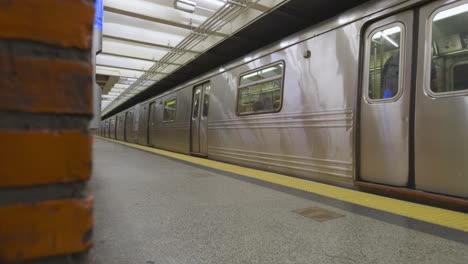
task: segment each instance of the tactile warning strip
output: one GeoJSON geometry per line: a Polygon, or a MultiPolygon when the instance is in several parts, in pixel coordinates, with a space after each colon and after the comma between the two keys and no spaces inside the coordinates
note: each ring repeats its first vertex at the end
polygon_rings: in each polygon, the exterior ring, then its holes
{"type": "Polygon", "coordinates": [[[97,137],[99,138],[131,147],[188,162],[215,169],[232,173],[288,187],[320,195],[374,209],[387,212],[422,221],[468,232],[468,214],[429,206],[395,199],[329,185],[283,175],[224,163],[207,159],[195,157],[163,150],[120,141],[101,137],[97,137]]]}

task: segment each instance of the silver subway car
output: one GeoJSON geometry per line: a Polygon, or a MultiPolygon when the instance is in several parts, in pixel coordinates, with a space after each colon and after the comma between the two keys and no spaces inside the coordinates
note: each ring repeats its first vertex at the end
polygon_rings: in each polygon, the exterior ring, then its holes
{"type": "Polygon", "coordinates": [[[412,189],[466,199],[468,192],[468,1],[441,0],[437,1],[392,0],[370,2],[280,41],[247,56],[135,106],[104,121],[101,135],[131,142],[290,175],[338,184],[351,184],[355,181],[412,189]]]}

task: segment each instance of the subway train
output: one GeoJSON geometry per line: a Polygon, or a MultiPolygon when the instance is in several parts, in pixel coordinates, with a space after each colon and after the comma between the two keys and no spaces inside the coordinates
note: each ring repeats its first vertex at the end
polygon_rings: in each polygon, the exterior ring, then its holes
{"type": "Polygon", "coordinates": [[[358,182],[463,200],[468,200],[468,1],[441,0],[433,1],[409,0],[387,0],[369,2],[279,41],[165,92],[102,121],[99,131],[101,136],[186,154],[200,156],[215,160],[332,184],[352,186],[358,182]]]}

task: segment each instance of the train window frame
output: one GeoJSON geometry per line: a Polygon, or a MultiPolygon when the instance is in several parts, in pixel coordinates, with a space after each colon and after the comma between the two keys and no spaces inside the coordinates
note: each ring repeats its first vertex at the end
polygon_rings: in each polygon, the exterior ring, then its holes
{"type": "Polygon", "coordinates": [[[239,75],[237,88],[236,91],[236,116],[243,116],[263,114],[273,113],[277,113],[281,111],[283,106],[284,92],[284,87],[286,67],[286,62],[283,60],[279,60],[272,63],[244,72],[239,75]],[[243,88],[268,82],[276,80],[281,78],[280,87],[280,104],[278,108],[273,110],[265,111],[249,112],[245,112],[241,113],[239,109],[240,93],[240,89],[243,88]],[[248,84],[241,84],[242,78],[243,77],[252,73],[257,72],[270,67],[274,66],[277,65],[282,65],[282,71],[280,77],[272,77],[262,81],[259,81],[248,84]]]}
{"type": "MultiPolygon", "coordinates": [[[[177,97],[173,97],[169,99],[163,101],[163,112],[162,123],[171,123],[175,121],[177,117],[177,97]],[[176,107],[175,108],[175,112],[173,116],[173,119],[167,120],[165,120],[165,108],[167,103],[175,100],[176,107]]],[[[156,107],[156,104],[155,105],[156,107]]]]}
{"type": "Polygon", "coordinates": [[[363,93],[364,99],[367,103],[372,104],[390,103],[398,101],[402,96],[404,92],[404,87],[405,73],[404,68],[405,66],[407,49],[406,42],[407,29],[406,25],[403,21],[397,20],[381,25],[377,25],[373,24],[368,27],[366,31],[370,29],[369,33],[365,37],[365,48],[363,80],[363,93]],[[370,67],[372,36],[378,32],[386,30],[397,26],[401,28],[400,35],[400,44],[399,69],[398,90],[394,97],[388,98],[384,98],[374,99],[369,96],[370,82],[370,67]]]}
{"type": "MultiPolygon", "coordinates": [[[[423,89],[425,94],[429,97],[434,99],[441,98],[453,97],[468,96],[468,88],[463,90],[457,91],[434,92],[431,87],[432,54],[434,49],[433,42],[433,25],[435,17],[440,13],[463,5],[468,5],[468,1],[459,1],[459,2],[444,4],[438,6],[434,8],[430,14],[426,19],[426,28],[424,46],[425,46],[424,63],[423,89]]],[[[450,76],[453,77],[453,72],[453,68],[457,65],[453,65],[449,71],[450,76]]],[[[448,85],[453,87],[453,79],[452,77],[448,85]]],[[[458,65],[461,63],[455,63],[458,65]]]]}

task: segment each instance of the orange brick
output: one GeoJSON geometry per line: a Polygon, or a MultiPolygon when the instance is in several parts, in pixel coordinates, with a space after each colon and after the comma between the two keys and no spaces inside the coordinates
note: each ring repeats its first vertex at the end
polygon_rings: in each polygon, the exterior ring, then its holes
{"type": "Polygon", "coordinates": [[[9,187],[28,186],[41,184],[60,183],[88,180],[91,173],[91,148],[92,140],[90,136],[77,131],[63,131],[59,132],[39,131],[0,131],[0,144],[1,148],[0,157],[0,187],[9,187]]]}
{"type": "Polygon", "coordinates": [[[54,113],[67,113],[92,114],[92,68],[91,64],[60,59],[21,57],[16,57],[5,54],[0,54],[0,110],[13,111],[45,112],[54,113]]]}
{"type": "Polygon", "coordinates": [[[62,200],[41,202],[33,204],[17,204],[4,207],[0,207],[0,263],[27,260],[49,256],[54,256],[81,252],[86,250],[91,247],[92,243],[90,235],[93,223],[92,216],[92,199],[88,198],[83,200],[62,200]]]}
{"type": "Polygon", "coordinates": [[[0,38],[31,40],[69,47],[88,49],[91,47],[94,16],[94,8],[90,1],[76,0],[11,0],[9,1],[0,1],[0,38]]]}

